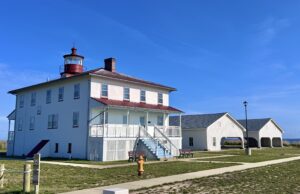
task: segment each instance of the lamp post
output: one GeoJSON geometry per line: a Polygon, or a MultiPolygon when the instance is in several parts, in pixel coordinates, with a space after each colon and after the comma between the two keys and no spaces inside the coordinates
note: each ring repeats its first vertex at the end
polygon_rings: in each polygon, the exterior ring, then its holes
{"type": "Polygon", "coordinates": [[[249,137],[248,122],[247,108],[248,102],[246,101],[243,102],[245,109],[245,119],[246,117],[245,123],[246,133],[247,145],[246,150],[246,154],[250,156],[251,154],[251,150],[249,144],[249,137]]]}

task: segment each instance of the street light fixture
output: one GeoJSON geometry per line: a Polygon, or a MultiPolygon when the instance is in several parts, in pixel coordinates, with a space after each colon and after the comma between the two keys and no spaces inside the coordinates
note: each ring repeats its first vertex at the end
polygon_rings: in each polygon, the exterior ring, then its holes
{"type": "Polygon", "coordinates": [[[251,155],[251,150],[249,144],[249,137],[248,122],[248,117],[247,110],[248,102],[246,101],[243,102],[245,109],[245,116],[246,120],[245,120],[246,136],[247,142],[246,153],[247,155],[251,155]]]}

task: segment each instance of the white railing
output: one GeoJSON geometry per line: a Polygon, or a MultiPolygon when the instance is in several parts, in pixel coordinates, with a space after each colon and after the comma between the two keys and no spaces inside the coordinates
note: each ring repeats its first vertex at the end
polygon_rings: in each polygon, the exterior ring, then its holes
{"type": "MultiPolygon", "coordinates": [[[[158,140],[164,147],[170,151],[173,156],[178,156],[179,152],[178,148],[174,144],[169,138],[170,136],[168,137],[166,133],[161,130],[158,126],[154,126],[154,138],[158,140]]],[[[165,128],[168,129],[170,128],[165,128]]],[[[174,137],[173,135],[172,137],[174,137]]],[[[178,137],[177,135],[176,137],[178,137]]]]}
{"type": "Polygon", "coordinates": [[[178,126],[156,126],[160,131],[168,137],[181,137],[181,128],[178,126]]]}
{"type": "Polygon", "coordinates": [[[9,142],[14,141],[14,131],[9,131],[8,136],[8,140],[9,142]]]}
{"type": "MultiPolygon", "coordinates": [[[[137,137],[141,135],[139,131],[139,125],[132,125],[112,124],[106,124],[104,125],[94,125],[90,126],[89,136],[92,137],[133,137],[133,138],[137,137]]],[[[166,127],[162,126],[157,128],[166,136],[169,137],[181,137],[181,132],[180,127],[174,126],[170,126],[166,127]]],[[[149,126],[149,130],[146,129],[147,131],[150,135],[155,137],[155,131],[153,127],[149,126]]]]}
{"type": "Polygon", "coordinates": [[[138,137],[139,133],[139,125],[124,125],[110,124],[106,124],[104,125],[93,125],[90,127],[90,131],[89,136],[92,137],[134,137],[132,138],[138,137]]]}

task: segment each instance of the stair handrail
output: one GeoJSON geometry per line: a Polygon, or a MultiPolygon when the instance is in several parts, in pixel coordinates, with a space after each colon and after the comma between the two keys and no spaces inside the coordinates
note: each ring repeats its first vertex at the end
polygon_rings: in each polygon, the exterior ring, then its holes
{"type": "MultiPolygon", "coordinates": [[[[177,146],[175,146],[171,140],[155,125],[152,126],[154,126],[154,130],[158,131],[167,141],[168,142],[170,143],[170,152],[172,155],[172,146],[177,150],[178,150],[177,146]]],[[[158,141],[161,141],[158,139],[157,137],[158,141]]],[[[165,147],[163,144],[162,145],[165,147]]],[[[155,134],[155,131],[154,132],[155,134]]]]}
{"type": "MultiPolygon", "coordinates": [[[[164,155],[166,155],[166,150],[169,150],[171,154],[171,150],[168,149],[163,143],[160,139],[154,137],[150,134],[149,133],[145,128],[144,126],[140,126],[140,129],[143,129],[143,131],[146,135],[146,137],[148,137],[154,141],[155,143],[155,151],[157,155],[159,143],[164,149],[164,155]]],[[[140,131],[139,134],[140,136],[140,131]]]]}

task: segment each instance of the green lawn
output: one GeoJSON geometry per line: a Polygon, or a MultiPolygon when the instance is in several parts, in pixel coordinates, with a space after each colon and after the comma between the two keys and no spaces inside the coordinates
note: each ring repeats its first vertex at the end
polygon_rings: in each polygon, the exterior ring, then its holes
{"type": "Polygon", "coordinates": [[[216,161],[237,162],[259,162],[268,160],[272,160],[284,158],[291,157],[298,155],[300,156],[300,148],[294,147],[287,147],[283,148],[274,148],[254,149],[252,151],[252,155],[250,156],[245,155],[245,154],[244,150],[228,150],[221,152],[225,155],[230,154],[228,155],[233,155],[235,156],[220,158],[204,159],[200,159],[198,160],[212,161],[216,161]]]}
{"type": "Polygon", "coordinates": [[[128,160],[112,161],[105,162],[97,161],[93,161],[77,159],[70,159],[70,160],[62,158],[61,159],[55,158],[43,158],[44,161],[50,161],[61,162],[70,163],[83,164],[100,165],[108,165],[123,164],[127,164],[129,163],[128,160]]]}
{"type": "Polygon", "coordinates": [[[279,164],[237,172],[229,173],[197,179],[181,182],[174,183],[156,187],[139,190],[131,193],[148,193],[146,194],[158,193],[162,194],[167,193],[177,193],[181,194],[196,193],[250,193],[248,194],[257,193],[271,194],[294,193],[300,193],[300,160],[279,164]]]}
{"type": "MultiPolygon", "coordinates": [[[[102,186],[120,183],[133,181],[141,179],[146,179],[177,174],[223,167],[235,165],[236,164],[223,164],[207,163],[185,162],[175,161],[177,162],[169,162],[153,164],[145,164],[145,174],[141,177],[137,177],[137,166],[119,167],[107,169],[92,169],[76,167],[55,165],[51,164],[41,164],[41,193],[56,193],[66,191],[82,189],[102,186]]],[[[20,192],[22,183],[22,175],[15,173],[6,173],[5,178],[6,179],[5,188],[2,192],[20,192]]],[[[25,161],[8,160],[1,160],[0,163],[4,163],[6,169],[22,170],[25,161]]]]}

